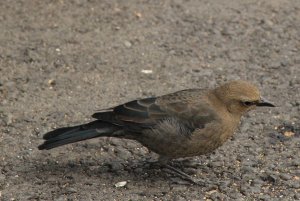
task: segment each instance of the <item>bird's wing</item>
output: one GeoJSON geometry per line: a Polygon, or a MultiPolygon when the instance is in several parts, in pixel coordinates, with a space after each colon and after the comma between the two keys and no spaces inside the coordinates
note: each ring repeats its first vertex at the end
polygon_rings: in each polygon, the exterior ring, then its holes
{"type": "Polygon", "coordinates": [[[193,127],[198,128],[203,128],[206,124],[210,122],[216,118],[215,112],[209,109],[209,108],[202,100],[197,100],[200,96],[199,89],[191,89],[189,90],[185,90],[162,96],[142,99],[131,101],[113,108],[109,111],[101,112],[93,114],[92,118],[93,117],[97,119],[110,122],[116,124],[123,125],[134,124],[141,127],[151,127],[155,125],[159,122],[165,119],[175,118],[185,123],[192,124],[193,127]]]}
{"type": "Polygon", "coordinates": [[[194,129],[198,128],[200,129],[205,127],[205,125],[213,121],[220,120],[217,114],[211,107],[207,102],[204,97],[206,91],[199,89],[189,89],[185,90],[165,96],[162,96],[159,102],[160,108],[168,112],[169,115],[174,116],[190,127],[194,129]]]}
{"type": "Polygon", "coordinates": [[[107,121],[112,123],[121,125],[132,124],[137,124],[141,126],[150,126],[156,124],[157,120],[166,118],[169,116],[167,112],[161,109],[156,102],[158,98],[153,96],[152,98],[148,98],[131,101],[113,108],[112,107],[110,111],[100,112],[93,114],[92,117],[100,120],[107,121]]]}

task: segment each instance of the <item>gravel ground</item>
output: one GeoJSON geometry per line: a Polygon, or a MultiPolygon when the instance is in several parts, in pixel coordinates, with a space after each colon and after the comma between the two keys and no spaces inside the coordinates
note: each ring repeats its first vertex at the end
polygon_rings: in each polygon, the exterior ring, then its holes
{"type": "Polygon", "coordinates": [[[3,0],[0,4],[0,139],[1,146],[0,159],[0,199],[5,201],[23,200],[208,200],[300,200],[300,129],[299,122],[300,98],[300,0],[294,0],[227,0],[192,0],[140,1],[51,0],[13,1],[3,0]],[[95,139],[66,146],[49,151],[38,151],[37,147],[41,142],[42,135],[53,128],[87,122],[94,111],[137,98],[164,94],[186,88],[211,87],[232,79],[245,79],[257,84],[265,96],[280,107],[259,109],[246,116],[235,136],[212,154],[189,159],[184,167],[184,171],[200,179],[222,182],[218,186],[208,185],[201,187],[189,184],[164,171],[149,168],[146,161],[155,160],[156,156],[136,142],[109,138],[95,139]],[[128,182],[125,186],[116,188],[115,184],[122,181],[128,182]]]}

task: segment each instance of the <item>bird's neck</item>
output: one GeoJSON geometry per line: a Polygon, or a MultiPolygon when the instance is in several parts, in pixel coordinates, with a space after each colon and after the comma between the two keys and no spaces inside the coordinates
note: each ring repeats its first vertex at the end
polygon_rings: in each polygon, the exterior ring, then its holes
{"type": "Polygon", "coordinates": [[[213,105],[212,105],[214,109],[215,107],[216,112],[222,120],[224,122],[229,123],[234,126],[232,127],[237,127],[240,121],[242,114],[234,113],[231,112],[224,101],[217,95],[215,91],[211,91],[208,95],[208,97],[210,101],[213,105]]]}

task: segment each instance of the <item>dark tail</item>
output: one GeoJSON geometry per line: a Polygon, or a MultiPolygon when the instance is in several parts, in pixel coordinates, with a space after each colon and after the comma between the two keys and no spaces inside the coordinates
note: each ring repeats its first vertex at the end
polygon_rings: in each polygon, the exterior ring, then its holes
{"type": "Polygon", "coordinates": [[[86,124],[70,127],[59,128],[55,130],[49,132],[44,135],[43,138],[46,141],[42,144],[37,148],[41,150],[47,149],[46,150],[54,148],[60,146],[80,141],[97,137],[110,136],[116,131],[121,129],[123,129],[112,124],[100,121],[101,120],[97,120],[86,124]]]}

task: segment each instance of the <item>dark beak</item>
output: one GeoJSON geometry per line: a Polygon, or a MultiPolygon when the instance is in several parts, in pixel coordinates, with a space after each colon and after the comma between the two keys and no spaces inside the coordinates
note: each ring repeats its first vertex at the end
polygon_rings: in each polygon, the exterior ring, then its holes
{"type": "Polygon", "coordinates": [[[261,100],[255,105],[260,106],[261,106],[264,107],[262,106],[269,107],[276,107],[274,104],[267,100],[261,97],[261,100]]]}

